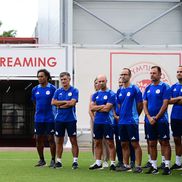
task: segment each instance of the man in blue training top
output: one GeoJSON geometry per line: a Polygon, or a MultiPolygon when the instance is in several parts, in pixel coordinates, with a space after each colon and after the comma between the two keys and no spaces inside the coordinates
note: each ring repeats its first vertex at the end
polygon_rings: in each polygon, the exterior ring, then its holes
{"type": "Polygon", "coordinates": [[[54,139],[54,117],[51,102],[54,93],[56,89],[55,86],[48,82],[52,79],[51,78],[50,74],[46,69],[42,69],[37,72],[37,74],[39,85],[38,85],[32,89],[32,101],[34,102],[35,106],[35,118],[34,116],[35,124],[35,129],[36,145],[40,160],[36,166],[37,167],[41,167],[46,165],[46,163],[44,157],[44,143],[47,136],[49,142],[52,159],[49,167],[54,167],[55,161],[55,157],[56,149],[54,139]]]}
{"type": "Polygon", "coordinates": [[[115,96],[114,92],[107,88],[107,80],[105,75],[100,75],[97,77],[100,90],[93,94],[92,99],[92,101],[90,107],[91,111],[95,112],[94,122],[93,135],[95,146],[95,153],[96,161],[94,165],[90,166],[89,170],[92,170],[102,168],[102,163],[101,159],[102,153],[102,141],[103,137],[106,139],[109,149],[111,163],[110,166],[110,170],[115,170],[115,148],[113,138],[113,129],[111,125],[111,120],[114,119],[113,112],[112,108],[115,102],[115,96]]]}
{"type": "Polygon", "coordinates": [[[122,80],[122,86],[118,89],[117,94],[117,101],[119,109],[119,135],[121,143],[123,154],[123,158],[124,166],[120,168],[118,168],[118,171],[127,171],[131,170],[131,168],[129,164],[129,156],[130,154],[129,141],[133,147],[135,151],[136,162],[136,166],[133,172],[136,173],[142,173],[141,163],[142,159],[142,151],[139,142],[139,133],[138,126],[139,116],[142,111],[143,106],[142,99],[142,94],[138,87],[130,83],[131,74],[131,70],[127,68],[124,68],[121,73],[120,76],[122,80]]]}
{"type": "Polygon", "coordinates": [[[182,66],[179,66],[177,70],[177,76],[178,82],[171,87],[171,98],[169,102],[171,104],[173,104],[173,106],[171,114],[171,129],[172,129],[175,146],[176,159],[175,163],[171,168],[172,170],[182,168],[182,163],[181,159],[182,151],[182,138],[181,140],[182,134],[182,66]]]}
{"type": "Polygon", "coordinates": [[[77,141],[77,128],[76,124],[77,120],[75,110],[76,103],[78,102],[78,97],[79,93],[77,89],[70,85],[70,82],[71,78],[69,73],[67,72],[63,72],[61,73],[60,74],[60,80],[62,87],[56,90],[56,91],[53,97],[52,102],[53,105],[57,106],[57,113],[55,119],[55,128],[56,144],[56,148],[57,160],[55,166],[55,168],[59,169],[62,168],[62,163],[61,159],[63,150],[63,147],[65,132],[66,129],[68,134],[70,141],[72,145],[72,150],[73,158],[72,169],[77,169],[78,167],[78,155],[79,151],[77,141]]]}
{"type": "Polygon", "coordinates": [[[161,75],[161,68],[158,66],[152,66],[151,69],[150,74],[152,83],[148,86],[146,87],[143,98],[144,99],[144,103],[145,121],[147,138],[149,141],[149,145],[151,160],[152,165],[149,169],[147,173],[148,174],[157,174],[159,173],[157,167],[157,142],[159,139],[161,146],[161,150],[165,151],[164,152],[165,162],[165,167],[163,170],[163,175],[167,175],[171,174],[170,167],[171,153],[171,149],[169,141],[169,127],[167,110],[168,104],[170,97],[170,86],[165,83],[160,81],[161,75]]]}

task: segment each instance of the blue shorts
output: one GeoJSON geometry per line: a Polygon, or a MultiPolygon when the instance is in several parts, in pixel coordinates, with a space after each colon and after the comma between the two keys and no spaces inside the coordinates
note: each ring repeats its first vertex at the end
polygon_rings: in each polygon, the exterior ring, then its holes
{"type": "Polygon", "coordinates": [[[95,124],[94,122],[93,134],[93,138],[96,139],[102,139],[104,137],[106,139],[113,139],[113,127],[109,124],[95,124]]]}
{"type": "Polygon", "coordinates": [[[172,135],[175,137],[181,137],[182,135],[182,120],[172,119],[171,120],[171,125],[172,135]]]}
{"type": "Polygon", "coordinates": [[[168,122],[157,122],[153,125],[151,125],[151,124],[147,122],[146,125],[146,127],[147,139],[151,141],[152,140],[168,140],[170,139],[169,124],[168,122]]]}
{"type": "Polygon", "coordinates": [[[35,122],[34,129],[34,133],[37,135],[54,135],[55,129],[55,123],[53,122],[35,122]]]}
{"type": "Polygon", "coordinates": [[[77,127],[76,122],[56,122],[55,125],[55,136],[60,137],[64,137],[65,135],[65,131],[66,129],[69,137],[76,136],[77,136],[77,127]]]}
{"type": "Polygon", "coordinates": [[[129,141],[133,142],[131,141],[139,141],[139,136],[138,125],[136,124],[120,124],[119,127],[119,138],[121,142],[129,141]]]}

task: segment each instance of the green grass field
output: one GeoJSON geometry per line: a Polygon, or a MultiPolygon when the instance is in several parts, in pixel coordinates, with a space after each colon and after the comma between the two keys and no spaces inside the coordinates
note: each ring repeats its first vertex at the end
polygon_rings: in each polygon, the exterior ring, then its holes
{"type": "MultiPolygon", "coordinates": [[[[50,169],[47,167],[39,168],[33,167],[37,162],[38,157],[36,151],[10,151],[6,152],[1,150],[0,155],[0,182],[57,182],[55,181],[64,182],[98,182],[96,181],[103,182],[101,181],[108,182],[139,182],[143,181],[152,182],[182,182],[182,175],[180,175],[182,171],[175,171],[169,176],[162,176],[161,172],[157,175],[148,175],[144,173],[140,174],[134,174],[131,172],[114,172],[107,169],[94,171],[90,171],[88,168],[93,162],[92,154],[89,152],[80,152],[79,161],[79,170],[71,170],[72,160],[72,156],[70,152],[64,152],[62,160],[63,164],[63,168],[58,170],[54,169],[50,169]]],[[[46,151],[46,158],[48,164],[50,160],[49,153],[50,152],[46,151]]],[[[146,161],[146,155],[142,158],[144,159],[143,163],[147,162],[146,161]]]]}

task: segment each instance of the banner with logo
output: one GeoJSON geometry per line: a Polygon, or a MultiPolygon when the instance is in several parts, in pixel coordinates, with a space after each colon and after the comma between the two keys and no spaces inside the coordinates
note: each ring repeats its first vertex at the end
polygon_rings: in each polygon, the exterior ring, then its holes
{"type": "MultiPolygon", "coordinates": [[[[75,48],[74,63],[74,70],[75,75],[74,79],[75,85],[79,90],[79,101],[77,106],[78,126],[80,128],[90,128],[90,119],[88,113],[88,107],[91,95],[94,91],[94,81],[98,74],[105,74],[107,77],[107,86],[116,92],[118,88],[118,81],[122,68],[130,68],[132,72],[131,83],[138,85],[142,92],[143,92],[145,88],[150,82],[150,68],[155,65],[161,66],[162,71],[162,75],[161,80],[168,83],[170,85],[177,82],[176,75],[176,70],[178,65],[182,63],[181,57],[182,53],[180,49],[175,51],[167,49],[165,50],[146,50],[142,49],[138,50],[114,49],[75,48]]],[[[142,113],[140,121],[143,121],[143,115],[142,113]]]]}
{"type": "Polygon", "coordinates": [[[142,92],[144,91],[146,86],[150,83],[150,71],[151,67],[156,65],[161,67],[162,72],[161,81],[168,83],[170,85],[176,82],[176,70],[178,65],[181,65],[181,54],[180,52],[158,51],[125,51],[117,52],[113,51],[111,52],[110,53],[110,85],[114,90],[118,87],[118,83],[117,76],[119,79],[119,75],[120,73],[122,68],[127,68],[131,69],[132,75],[131,81],[135,84],[140,88],[142,92]]]}
{"type": "Polygon", "coordinates": [[[66,67],[65,48],[4,48],[0,49],[0,76],[6,77],[11,77],[18,76],[16,77],[27,76],[36,76],[36,74],[37,70],[45,68],[46,69],[51,73],[51,76],[53,76],[57,77],[60,73],[61,71],[65,71],[66,67]]]}

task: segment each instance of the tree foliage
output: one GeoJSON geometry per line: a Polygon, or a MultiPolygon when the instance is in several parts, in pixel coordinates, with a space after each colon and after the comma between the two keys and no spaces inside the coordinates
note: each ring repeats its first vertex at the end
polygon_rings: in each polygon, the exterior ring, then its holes
{"type": "MultiPolygon", "coordinates": [[[[0,36],[1,37],[15,37],[17,32],[16,30],[9,30],[7,31],[3,31],[2,35],[1,33],[0,36]]],[[[0,20],[0,28],[2,24],[2,23],[0,20]]]]}

